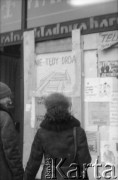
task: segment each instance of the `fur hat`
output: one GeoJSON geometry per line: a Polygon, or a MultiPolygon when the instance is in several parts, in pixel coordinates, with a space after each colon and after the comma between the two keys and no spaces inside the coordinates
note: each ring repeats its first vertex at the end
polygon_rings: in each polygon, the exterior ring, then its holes
{"type": "Polygon", "coordinates": [[[66,109],[70,106],[70,103],[69,99],[62,94],[60,93],[54,93],[48,96],[47,97],[45,100],[45,105],[47,109],[49,109],[60,106],[66,109]]]}
{"type": "Polygon", "coordinates": [[[11,96],[12,94],[11,90],[5,83],[1,82],[0,83],[0,99],[4,98],[8,96],[11,96]]]}

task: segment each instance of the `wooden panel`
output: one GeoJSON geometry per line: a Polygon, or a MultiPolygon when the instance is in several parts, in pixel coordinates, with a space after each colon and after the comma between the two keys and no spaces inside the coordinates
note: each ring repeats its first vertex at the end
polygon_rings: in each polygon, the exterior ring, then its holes
{"type": "Polygon", "coordinates": [[[35,72],[34,55],[34,31],[29,31],[24,33],[24,136],[23,153],[23,162],[25,167],[28,160],[30,152],[31,146],[34,136],[34,130],[35,129],[31,128],[31,111],[32,93],[33,92],[35,85],[35,79],[34,74],[36,71],[35,72]]]}
{"type": "Polygon", "coordinates": [[[97,77],[97,57],[96,52],[98,51],[94,50],[90,50],[92,51],[84,51],[84,67],[85,77],[90,78],[97,77]]]}
{"type": "Polygon", "coordinates": [[[71,38],[66,38],[64,39],[56,40],[52,41],[48,41],[39,43],[36,44],[36,51],[35,49],[36,54],[40,54],[49,53],[68,51],[72,50],[72,42],[71,38]]]}
{"type": "MultiPolygon", "coordinates": [[[[82,56],[81,51],[81,44],[80,46],[81,42],[80,33],[80,29],[77,30],[73,30],[72,33],[72,50],[75,54],[77,63],[76,64],[76,69],[75,74],[76,72],[76,82],[77,82],[75,86],[75,89],[77,89],[77,93],[75,103],[74,101],[74,97],[73,100],[73,106],[74,108],[75,104],[79,106],[75,107],[77,108],[78,112],[77,111],[78,115],[76,118],[78,118],[81,122],[82,116],[82,111],[81,113],[82,109],[81,105],[82,101],[81,102],[82,98],[82,90],[81,75],[81,58],[82,58],[81,54],[82,56]]],[[[82,124],[83,126],[83,121],[82,124]]]]}
{"type": "Polygon", "coordinates": [[[84,35],[83,38],[83,48],[84,50],[88,50],[97,49],[98,45],[98,33],[93,33],[95,34],[84,35]]]}

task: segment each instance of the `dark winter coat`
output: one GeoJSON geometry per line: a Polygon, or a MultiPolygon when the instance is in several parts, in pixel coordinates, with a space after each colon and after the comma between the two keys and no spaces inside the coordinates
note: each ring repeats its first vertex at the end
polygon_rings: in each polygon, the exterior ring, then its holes
{"type": "Polygon", "coordinates": [[[91,157],[89,153],[87,141],[86,137],[85,132],[80,126],[80,122],[73,117],[71,115],[66,124],[65,122],[57,123],[55,121],[51,121],[46,119],[42,121],[41,127],[37,132],[34,139],[32,146],[30,157],[26,167],[25,173],[24,180],[34,180],[38,170],[41,164],[43,156],[44,154],[45,164],[43,168],[41,179],[44,180],[46,179],[46,177],[50,179],[53,176],[53,178],[55,177],[59,180],[63,180],[65,176],[68,168],[71,163],[74,162],[75,148],[74,144],[73,127],[77,127],[77,145],[78,143],[77,151],[77,155],[81,166],[82,168],[82,164],[87,163],[87,164],[91,162],[91,157]],[[59,164],[61,163],[61,157],[62,159],[62,164],[61,169],[59,167],[59,172],[58,171],[55,167],[59,164]],[[61,173],[63,177],[60,176],[59,173],[62,168],[63,173],[62,171],[61,173]],[[53,175],[52,174],[52,162],[53,164],[53,175]],[[64,158],[66,162],[63,162],[64,158]]]}
{"type": "Polygon", "coordinates": [[[0,105],[0,180],[22,180],[23,178],[23,169],[20,152],[19,151],[17,137],[14,124],[10,113],[6,108],[0,105]]]}

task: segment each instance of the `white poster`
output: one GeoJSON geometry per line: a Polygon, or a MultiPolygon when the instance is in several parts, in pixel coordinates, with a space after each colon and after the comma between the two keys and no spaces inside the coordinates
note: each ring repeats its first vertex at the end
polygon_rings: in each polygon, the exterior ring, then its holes
{"type": "Polygon", "coordinates": [[[118,174],[118,127],[113,126],[109,127],[107,126],[103,128],[104,132],[102,131],[100,131],[100,136],[101,134],[100,139],[101,137],[100,146],[101,161],[103,164],[108,163],[112,163],[115,167],[116,175],[118,175],[117,172],[118,174]],[[106,137],[106,138],[103,137],[107,136],[106,137]]]}
{"type": "Polygon", "coordinates": [[[89,125],[97,125],[101,126],[105,125],[109,125],[109,118],[110,120],[109,115],[109,103],[107,102],[89,102],[88,107],[88,113],[89,111],[88,116],[88,121],[89,125]]]}
{"type": "Polygon", "coordinates": [[[104,164],[109,163],[113,163],[111,164],[115,165],[115,150],[111,144],[110,141],[101,141],[100,145],[101,155],[101,162],[104,164]]]}
{"type": "Polygon", "coordinates": [[[112,95],[112,100],[110,104],[110,125],[118,126],[118,92],[113,92],[112,95]]]}
{"type": "Polygon", "coordinates": [[[46,97],[35,97],[35,131],[37,131],[37,128],[38,130],[40,124],[44,118],[44,117],[46,113],[46,109],[44,104],[45,98],[46,97]]]}
{"type": "Polygon", "coordinates": [[[84,93],[85,101],[90,102],[106,102],[104,101],[108,102],[111,101],[112,85],[112,79],[110,78],[86,78],[85,81],[85,89],[84,93]]]}
{"type": "Polygon", "coordinates": [[[106,32],[100,33],[100,41],[99,48],[102,50],[106,49],[118,43],[118,31],[108,31],[110,32],[106,32]]]}
{"type": "Polygon", "coordinates": [[[48,95],[49,94],[53,92],[60,92],[65,94],[69,96],[75,96],[76,93],[77,95],[77,91],[79,84],[76,83],[76,77],[77,79],[76,72],[77,72],[76,65],[76,58],[75,54],[70,51],[71,52],[64,52],[49,54],[38,55],[36,56],[37,72],[37,83],[36,96],[48,95]]]}
{"type": "Polygon", "coordinates": [[[110,107],[110,125],[115,126],[117,126],[118,128],[118,79],[114,78],[113,79],[113,89],[111,98],[110,107]]]}

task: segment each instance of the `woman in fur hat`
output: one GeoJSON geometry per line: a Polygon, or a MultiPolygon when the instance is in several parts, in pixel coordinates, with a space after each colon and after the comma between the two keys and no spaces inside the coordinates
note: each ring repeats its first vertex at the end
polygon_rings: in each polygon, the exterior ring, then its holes
{"type": "MultiPolygon", "coordinates": [[[[41,178],[42,180],[51,179],[57,179],[62,180],[66,178],[71,179],[73,175],[74,177],[75,175],[76,179],[81,176],[80,180],[81,179],[83,179],[82,174],[83,168],[83,164],[89,164],[91,161],[91,157],[88,148],[87,140],[86,138],[85,131],[81,128],[79,120],[73,117],[70,113],[70,109],[71,105],[68,99],[68,98],[63,95],[58,93],[55,93],[48,96],[45,101],[45,106],[47,111],[45,115],[44,119],[40,125],[40,127],[37,132],[34,139],[31,150],[31,153],[26,167],[25,172],[24,180],[34,180],[42,161],[43,155],[44,157],[44,165],[41,178]],[[77,146],[77,150],[75,153],[75,143],[73,131],[75,126],[76,128],[77,146]],[[76,163],[74,164],[71,163],[76,163]]],[[[86,174],[84,174],[86,179],[88,178],[86,174]]]]}
{"type": "Polygon", "coordinates": [[[14,124],[13,121],[12,116],[9,110],[9,104],[12,104],[10,96],[12,95],[10,88],[5,84],[1,82],[0,83],[0,180],[22,180],[23,178],[23,169],[20,152],[19,151],[17,137],[14,124]]]}

